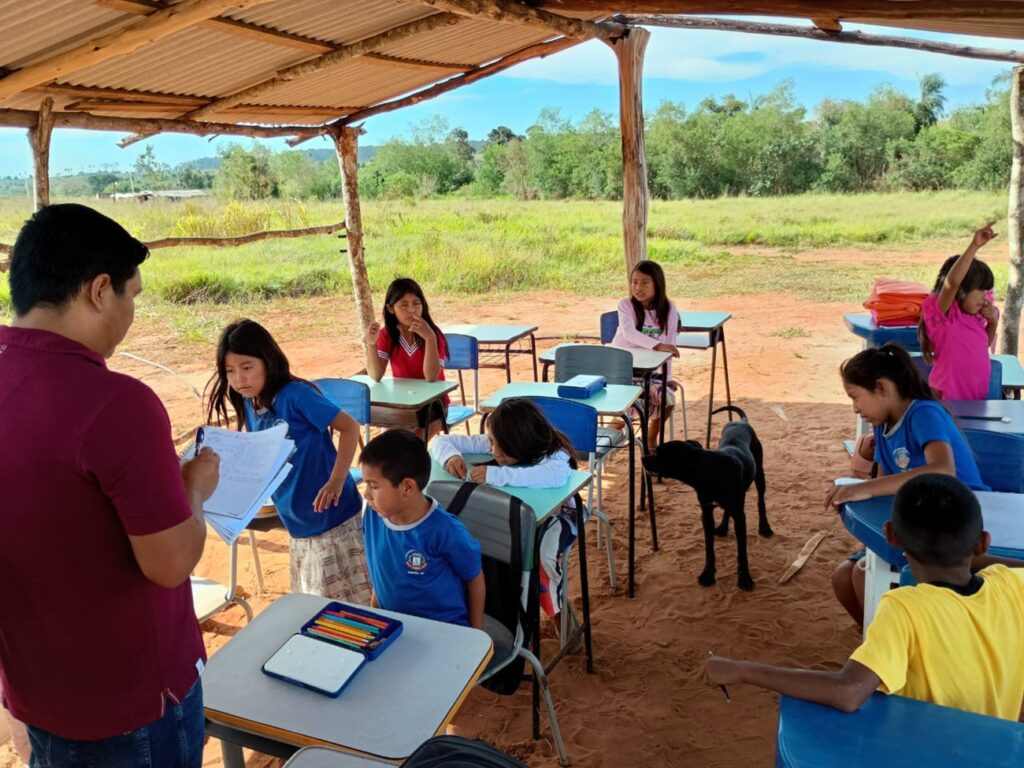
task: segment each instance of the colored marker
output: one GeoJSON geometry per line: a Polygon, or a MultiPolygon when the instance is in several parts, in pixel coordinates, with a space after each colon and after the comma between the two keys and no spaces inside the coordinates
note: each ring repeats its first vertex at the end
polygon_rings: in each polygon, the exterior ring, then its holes
{"type": "Polygon", "coordinates": [[[388,628],[388,623],[383,621],[355,614],[345,611],[337,611],[325,610],[324,613],[334,616],[345,618],[359,622],[375,628],[384,629],[388,628]]]}
{"type": "Polygon", "coordinates": [[[321,617],[316,620],[317,623],[321,623],[338,629],[369,638],[373,638],[379,631],[369,631],[348,623],[345,620],[332,617],[321,617]]]}
{"type": "Polygon", "coordinates": [[[320,632],[314,628],[309,628],[308,633],[314,636],[357,650],[361,650],[361,646],[338,637],[334,637],[328,634],[320,632]]]}
{"type": "Polygon", "coordinates": [[[381,632],[379,628],[368,625],[343,617],[331,615],[323,615],[319,618],[329,621],[334,622],[348,626],[371,635],[375,635],[381,632]]]}
{"type": "Polygon", "coordinates": [[[315,624],[316,626],[328,631],[340,634],[359,640],[368,640],[373,639],[372,636],[361,633],[351,630],[339,625],[333,624],[324,620],[317,620],[315,624]]]}

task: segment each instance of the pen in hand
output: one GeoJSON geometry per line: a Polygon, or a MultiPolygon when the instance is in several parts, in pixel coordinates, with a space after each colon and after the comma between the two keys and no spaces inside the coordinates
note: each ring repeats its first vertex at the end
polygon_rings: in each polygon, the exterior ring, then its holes
{"type": "Polygon", "coordinates": [[[200,426],[197,430],[195,441],[194,454],[193,458],[198,457],[202,444],[204,437],[204,428],[200,426]]]}

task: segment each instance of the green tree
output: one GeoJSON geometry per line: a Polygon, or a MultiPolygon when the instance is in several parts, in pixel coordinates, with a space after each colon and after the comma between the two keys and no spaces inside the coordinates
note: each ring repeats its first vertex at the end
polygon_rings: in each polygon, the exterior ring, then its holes
{"type": "Polygon", "coordinates": [[[919,132],[921,129],[935,125],[943,113],[946,101],[944,91],[947,83],[942,76],[936,73],[931,73],[923,76],[919,79],[920,95],[918,100],[914,107],[915,132],[919,132]]]}
{"type": "Polygon", "coordinates": [[[135,183],[138,190],[150,190],[167,189],[170,178],[170,171],[168,166],[157,161],[153,145],[147,144],[140,155],[136,159],[133,165],[135,176],[135,183]]]}
{"type": "Polygon", "coordinates": [[[248,150],[238,143],[232,143],[219,150],[220,164],[214,182],[214,191],[221,196],[238,200],[247,200],[262,199],[274,196],[278,190],[278,181],[271,166],[271,151],[265,146],[254,142],[248,150]]]}

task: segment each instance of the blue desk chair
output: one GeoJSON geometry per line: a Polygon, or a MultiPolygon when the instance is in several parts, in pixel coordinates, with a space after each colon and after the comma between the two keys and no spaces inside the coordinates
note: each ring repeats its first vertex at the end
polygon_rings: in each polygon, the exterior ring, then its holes
{"type": "Polygon", "coordinates": [[[445,361],[445,369],[458,372],[462,405],[449,405],[448,413],[446,421],[449,429],[465,422],[467,433],[471,434],[469,420],[478,413],[479,401],[479,347],[478,340],[471,336],[460,334],[445,334],[445,340],[447,345],[448,357],[445,361]],[[463,370],[471,370],[473,374],[473,407],[467,406],[463,370]]]}
{"type": "Polygon", "coordinates": [[[983,482],[996,492],[1024,493],[1024,436],[964,428],[962,431],[975,455],[976,460],[983,482]]]}
{"type": "MultiPolygon", "coordinates": [[[[339,378],[323,378],[312,381],[325,396],[363,427],[363,435],[360,440],[361,446],[370,441],[370,397],[369,388],[365,383],[339,378]]],[[[357,483],[362,481],[362,473],[360,468],[351,468],[350,473],[357,483]]]]}
{"type": "MultiPolygon", "coordinates": [[[[985,400],[998,400],[1003,399],[1002,380],[1002,364],[997,360],[992,359],[991,362],[991,369],[988,390],[985,400]]],[[[922,377],[927,382],[933,365],[926,362],[923,356],[919,354],[913,354],[912,358],[922,377]]]]}
{"type": "MultiPolygon", "coordinates": [[[[537,405],[549,422],[568,437],[578,456],[586,456],[588,471],[594,472],[595,465],[604,460],[598,458],[598,415],[595,409],[583,403],[551,397],[536,396],[525,398],[537,405]]],[[[587,507],[598,521],[599,531],[603,529],[606,542],[606,551],[608,562],[610,584],[613,594],[617,592],[617,579],[611,532],[611,522],[603,509],[593,507],[594,482],[588,486],[587,507]]],[[[567,628],[564,623],[568,611],[563,611],[563,638],[567,628]]],[[[569,568],[563,568],[563,579],[567,579],[569,568]]],[[[568,596],[567,586],[562,592],[568,596]]],[[[587,518],[583,518],[579,524],[584,524],[587,518]]]]}
{"type": "MultiPolygon", "coordinates": [[[[607,312],[600,315],[600,339],[602,344],[609,344],[613,339],[618,327],[618,312],[607,312]]],[[[685,390],[682,382],[677,381],[679,396],[679,404],[676,410],[677,416],[681,416],[682,422],[682,438],[687,440],[687,424],[685,390]]],[[[675,439],[674,426],[674,419],[669,418],[667,426],[669,430],[669,439],[675,439]]],[[[690,334],[699,337],[702,334],[690,334]]]]}
{"type": "MultiPolygon", "coordinates": [[[[543,663],[526,645],[533,639],[535,648],[539,650],[537,582],[534,569],[536,524],[533,510],[500,489],[486,485],[469,485],[469,496],[459,496],[464,483],[456,481],[433,481],[426,487],[425,493],[456,515],[480,546],[483,559],[486,590],[484,629],[492,639],[495,653],[477,683],[483,683],[519,659],[531,666],[534,685],[539,687],[545,703],[560,764],[566,766],[568,761],[543,663]],[[515,577],[504,578],[502,571],[515,577]]],[[[516,675],[516,688],[521,683],[522,675],[520,670],[516,675]]]]}

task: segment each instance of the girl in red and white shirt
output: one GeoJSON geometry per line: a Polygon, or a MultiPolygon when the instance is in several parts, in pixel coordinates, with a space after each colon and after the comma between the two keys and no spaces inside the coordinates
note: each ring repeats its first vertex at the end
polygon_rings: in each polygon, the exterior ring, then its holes
{"type": "MultiPolygon", "coordinates": [[[[384,328],[378,323],[372,323],[365,337],[367,373],[378,382],[383,376],[390,361],[393,377],[437,381],[445,380],[443,362],[447,356],[447,347],[443,333],[430,316],[429,307],[422,289],[416,281],[410,278],[398,278],[391,283],[386,293],[384,311],[384,328]]],[[[417,411],[418,434],[427,429],[429,438],[442,431],[450,399],[446,394],[441,405],[436,401],[417,411]]]]}

